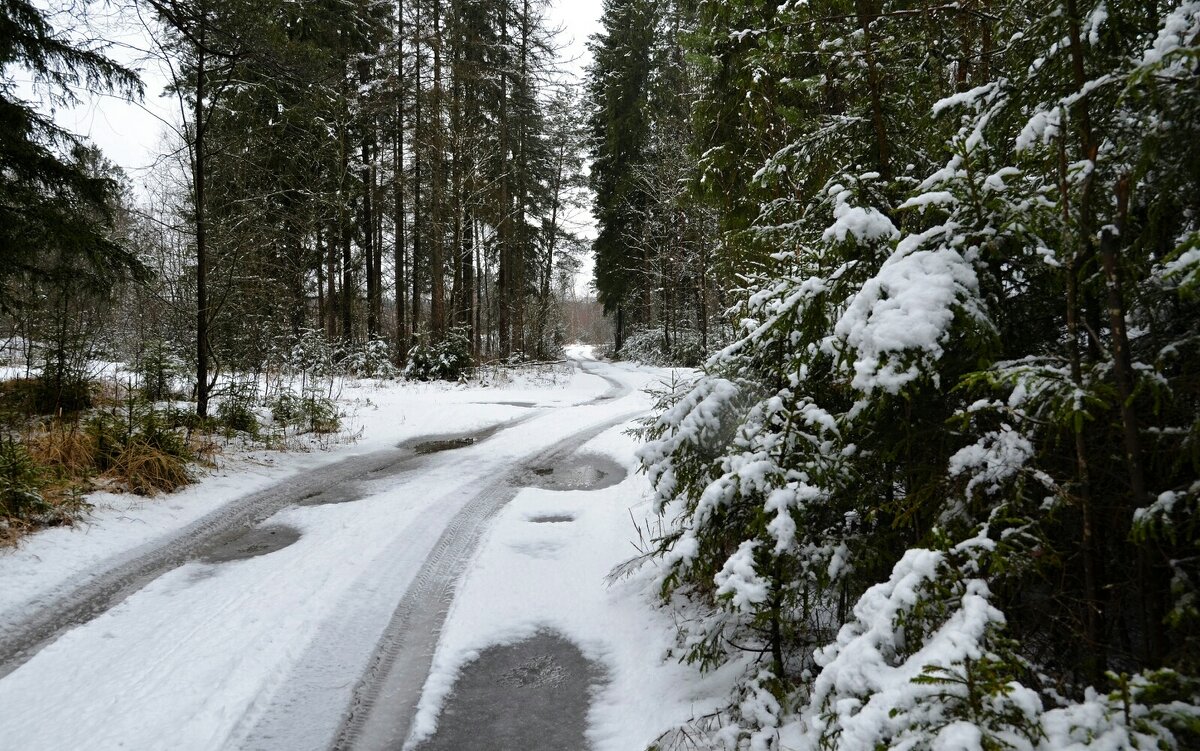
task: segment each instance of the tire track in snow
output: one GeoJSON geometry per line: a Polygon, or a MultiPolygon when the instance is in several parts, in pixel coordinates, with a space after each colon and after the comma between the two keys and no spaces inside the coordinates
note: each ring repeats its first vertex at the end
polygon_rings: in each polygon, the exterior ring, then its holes
{"type": "Polygon", "coordinates": [[[197,557],[214,541],[236,530],[252,528],[288,506],[299,504],[339,485],[355,483],[373,478],[410,473],[440,460],[437,454],[421,455],[414,448],[422,442],[469,437],[475,446],[500,432],[539,416],[535,413],[482,430],[453,435],[441,434],[418,437],[404,441],[396,448],[348,458],[339,462],[299,473],[266,489],[231,502],[195,521],[165,540],[157,540],[138,547],[83,583],[62,593],[31,603],[27,614],[19,618],[0,635],[0,680],[17,669],[67,630],[86,623],[114,607],[161,575],[197,557]]]}

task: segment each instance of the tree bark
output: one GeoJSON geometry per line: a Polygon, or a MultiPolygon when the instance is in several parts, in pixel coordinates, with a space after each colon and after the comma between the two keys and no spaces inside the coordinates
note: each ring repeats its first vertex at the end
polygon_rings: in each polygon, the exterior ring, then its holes
{"type": "Polygon", "coordinates": [[[397,0],[397,95],[395,131],[393,137],[393,192],[395,237],[393,257],[394,271],[396,330],[394,359],[397,364],[403,364],[406,360],[408,345],[406,314],[406,279],[405,275],[406,251],[406,229],[404,135],[405,120],[404,21],[403,16],[404,10],[403,3],[397,0]]]}
{"type": "Polygon", "coordinates": [[[424,228],[421,199],[422,189],[422,155],[423,147],[422,112],[421,17],[419,1],[414,5],[415,11],[413,44],[414,48],[414,113],[413,136],[414,159],[413,208],[413,244],[411,270],[411,345],[416,346],[419,336],[420,304],[420,277],[421,245],[424,228]]]}
{"type": "Polygon", "coordinates": [[[500,142],[500,161],[498,221],[497,233],[498,255],[497,287],[498,343],[499,353],[502,358],[507,358],[511,351],[510,311],[511,287],[510,270],[511,240],[509,192],[508,188],[510,147],[509,136],[507,50],[509,42],[507,4],[503,4],[500,21],[501,35],[501,82],[499,116],[500,142]]]}
{"type": "Polygon", "coordinates": [[[444,186],[444,134],[442,105],[441,52],[442,37],[440,25],[440,0],[433,0],[432,59],[433,81],[430,144],[431,171],[430,242],[430,281],[431,289],[430,328],[432,341],[442,341],[445,329],[445,276],[443,198],[444,186]]]}
{"type": "Polygon", "coordinates": [[[196,236],[197,278],[196,288],[197,304],[196,322],[197,326],[197,403],[196,412],[199,417],[206,417],[208,413],[208,393],[209,332],[207,281],[207,233],[205,209],[206,169],[204,106],[206,79],[206,36],[205,7],[201,5],[198,13],[196,84],[194,110],[194,179],[196,236]]]}

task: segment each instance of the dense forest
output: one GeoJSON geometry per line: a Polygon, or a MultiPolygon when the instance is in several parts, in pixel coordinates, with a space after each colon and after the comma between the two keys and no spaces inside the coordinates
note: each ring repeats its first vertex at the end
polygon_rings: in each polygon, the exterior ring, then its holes
{"type": "Polygon", "coordinates": [[[1200,32],[1200,3],[1055,0],[948,3],[608,0],[589,81],[598,290],[618,329],[668,348],[696,339],[712,350],[700,375],[665,388],[641,453],[661,515],[657,534],[637,563],[657,561],[663,601],[678,610],[678,656],[704,667],[744,671],[728,708],[662,738],[661,748],[1195,748],[1200,741],[1200,534],[1200,32]],[[735,332],[713,338],[715,308],[735,332]]]}

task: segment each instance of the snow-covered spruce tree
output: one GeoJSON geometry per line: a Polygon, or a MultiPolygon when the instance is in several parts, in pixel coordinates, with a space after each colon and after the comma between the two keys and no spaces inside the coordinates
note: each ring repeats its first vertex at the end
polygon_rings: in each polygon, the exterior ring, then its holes
{"type": "MultiPolygon", "coordinates": [[[[688,657],[707,666],[747,658],[746,676],[727,727],[713,738],[728,745],[826,747],[1057,748],[1102,741],[1113,747],[1180,747],[1197,739],[1196,650],[1198,355],[1197,123],[1200,4],[1029,3],[984,9],[786,3],[745,30],[720,26],[749,12],[739,3],[710,4],[705,19],[716,68],[707,96],[737,108],[737,85],[777,86],[767,106],[785,123],[756,135],[781,141],[745,185],[761,212],[748,222],[725,204],[726,257],[740,263],[747,285],[737,311],[744,337],[711,359],[698,382],[665,395],[642,454],[670,531],[659,540],[664,596],[685,598],[695,612],[680,635],[688,657]],[[905,77],[880,86],[882,69],[905,77]]],[[[748,173],[752,155],[730,143],[713,143],[699,174],[728,188],[748,173]]]]}

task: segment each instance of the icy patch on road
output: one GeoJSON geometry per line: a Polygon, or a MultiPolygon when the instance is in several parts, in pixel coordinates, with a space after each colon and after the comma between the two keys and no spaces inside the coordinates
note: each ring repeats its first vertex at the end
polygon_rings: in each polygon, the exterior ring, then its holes
{"type": "Polygon", "coordinates": [[[524,751],[556,751],[585,748],[586,717],[590,694],[602,677],[573,644],[552,633],[540,633],[532,638],[510,646],[488,648],[465,669],[445,706],[447,720],[433,737],[421,745],[421,751],[494,751],[498,749],[520,749],[524,751]]]}
{"type": "Polygon", "coordinates": [[[626,468],[609,458],[593,454],[580,453],[560,460],[551,465],[531,467],[514,478],[515,483],[522,486],[561,491],[574,490],[597,490],[616,485],[624,480],[628,473],[626,468]]]}
{"type": "Polygon", "coordinates": [[[244,530],[240,530],[235,533],[218,539],[204,551],[199,559],[206,563],[226,563],[254,558],[276,552],[297,542],[301,536],[300,530],[284,525],[266,525],[244,530]]]}

